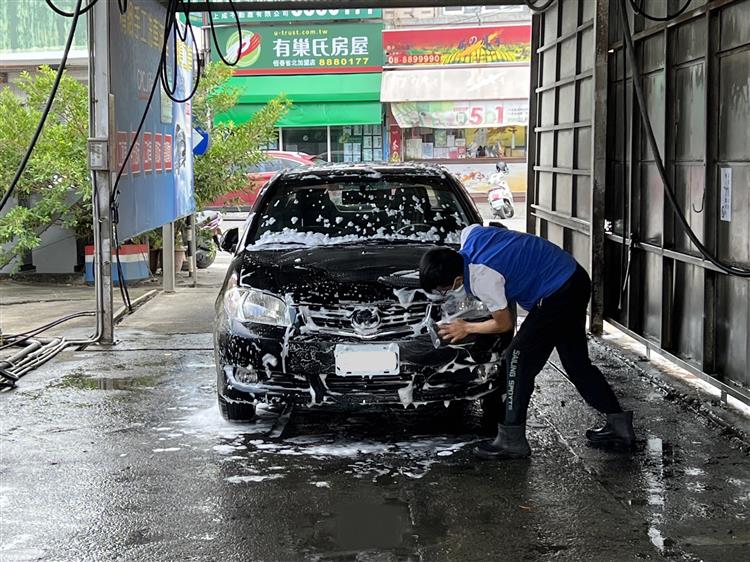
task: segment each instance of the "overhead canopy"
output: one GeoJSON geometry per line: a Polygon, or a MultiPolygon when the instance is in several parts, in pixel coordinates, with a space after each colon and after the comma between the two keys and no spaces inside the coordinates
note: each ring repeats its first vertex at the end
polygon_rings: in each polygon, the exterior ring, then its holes
{"type": "Polygon", "coordinates": [[[264,103],[283,93],[294,103],[349,101],[380,101],[381,73],[362,73],[360,74],[348,74],[344,77],[331,74],[287,76],[286,75],[233,77],[228,84],[239,92],[239,103],[264,103]]]}
{"type": "Polygon", "coordinates": [[[382,122],[382,111],[380,102],[381,74],[377,73],[347,74],[345,79],[338,75],[272,76],[261,76],[235,77],[230,80],[230,87],[235,88],[239,94],[238,105],[225,114],[219,117],[220,121],[230,120],[239,123],[247,121],[270,100],[283,93],[293,104],[292,108],[277,124],[283,127],[297,127],[378,124],[382,122]]]}
{"type": "MultiPolygon", "coordinates": [[[[320,102],[294,104],[290,110],[276,125],[283,127],[307,127],[381,124],[382,120],[381,104],[377,102],[341,102],[331,103],[320,102]]],[[[239,104],[221,116],[220,121],[232,120],[236,123],[242,123],[247,121],[258,111],[263,108],[265,104],[239,104]]]]}
{"type": "Polygon", "coordinates": [[[403,70],[391,70],[382,74],[381,102],[453,101],[467,100],[527,99],[530,91],[530,70],[528,64],[519,66],[475,67],[403,70]]]}

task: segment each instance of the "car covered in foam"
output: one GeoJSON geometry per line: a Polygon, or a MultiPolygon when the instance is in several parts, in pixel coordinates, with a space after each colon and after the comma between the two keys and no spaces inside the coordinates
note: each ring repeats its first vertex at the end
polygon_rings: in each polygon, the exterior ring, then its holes
{"type": "Polygon", "coordinates": [[[250,420],[259,402],[320,407],[414,407],[478,399],[495,416],[503,389],[499,369],[500,356],[510,336],[475,336],[457,345],[447,345],[437,337],[437,323],[459,317],[472,321],[487,319],[490,314],[479,301],[467,295],[443,298],[419,290],[417,267],[424,252],[437,245],[459,246],[461,229],[482,219],[460,183],[442,168],[411,165],[336,165],[280,173],[264,187],[243,230],[226,232],[222,247],[235,254],[216,304],[215,345],[218,399],[223,415],[229,420],[250,420]]]}

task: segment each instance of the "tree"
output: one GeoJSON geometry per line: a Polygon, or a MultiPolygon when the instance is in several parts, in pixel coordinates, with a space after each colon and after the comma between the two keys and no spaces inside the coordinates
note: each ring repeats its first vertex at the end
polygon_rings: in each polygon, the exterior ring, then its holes
{"type": "MultiPolygon", "coordinates": [[[[55,224],[73,229],[80,235],[91,236],[91,185],[87,166],[88,96],[86,86],[63,74],[56,97],[42,133],[14,194],[23,204],[13,208],[0,217],[0,248],[0,269],[25,253],[39,246],[41,234],[55,224]]],[[[48,67],[42,67],[34,76],[24,72],[16,85],[23,93],[23,97],[17,96],[6,87],[0,93],[0,196],[8,189],[20,161],[30,142],[57,74],[48,67]]]]}
{"type": "Polygon", "coordinates": [[[207,67],[193,102],[193,123],[210,131],[210,144],[207,153],[194,159],[195,192],[197,206],[199,210],[226,193],[244,192],[251,189],[246,174],[248,169],[266,158],[264,151],[269,142],[276,138],[275,125],[288,110],[291,104],[283,95],[272,100],[248,121],[238,125],[230,121],[213,123],[216,116],[228,111],[238,103],[239,93],[228,84],[233,70],[220,62],[211,62],[207,67]]]}

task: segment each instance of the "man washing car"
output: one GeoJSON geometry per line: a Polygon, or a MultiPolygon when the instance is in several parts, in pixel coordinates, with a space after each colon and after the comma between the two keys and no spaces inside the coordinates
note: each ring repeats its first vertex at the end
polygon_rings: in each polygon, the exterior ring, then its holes
{"type": "Polygon", "coordinates": [[[505,333],[515,328],[508,302],[516,302],[529,312],[505,354],[507,393],[504,423],[499,424],[496,438],[475,448],[474,453],[487,459],[524,458],[531,453],[525,434],[526,415],[536,376],[544,366],[552,351],[556,348],[568,377],[588,404],[608,417],[603,427],[586,431],[586,437],[592,444],[631,447],[635,440],[632,423],[632,412],[624,412],[611,388],[600,371],[590,362],[585,329],[587,307],[591,292],[590,277],[572,256],[553,244],[539,237],[502,228],[473,225],[462,231],[460,252],[447,248],[435,248],[425,253],[420,265],[420,281],[424,291],[444,293],[462,288],[482,301],[492,313],[492,319],[475,323],[458,320],[442,325],[439,334],[445,340],[455,344],[472,334],[505,333]]]}

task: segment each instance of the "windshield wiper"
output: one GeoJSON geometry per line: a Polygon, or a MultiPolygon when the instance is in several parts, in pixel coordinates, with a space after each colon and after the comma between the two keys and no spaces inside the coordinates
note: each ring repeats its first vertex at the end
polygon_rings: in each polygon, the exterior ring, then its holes
{"type": "Polygon", "coordinates": [[[371,244],[375,245],[382,244],[423,244],[436,243],[437,241],[426,240],[422,240],[410,238],[369,238],[357,243],[366,244],[371,244]]]}

